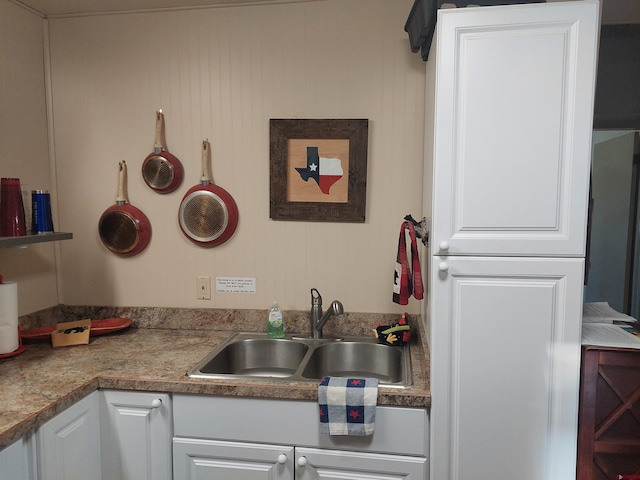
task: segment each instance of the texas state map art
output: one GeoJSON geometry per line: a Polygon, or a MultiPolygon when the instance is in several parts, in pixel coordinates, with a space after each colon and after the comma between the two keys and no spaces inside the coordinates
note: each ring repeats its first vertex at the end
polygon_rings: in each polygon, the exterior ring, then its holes
{"type": "Polygon", "coordinates": [[[301,177],[305,182],[311,179],[315,181],[324,195],[329,195],[331,186],[344,176],[340,158],[330,158],[320,157],[318,153],[318,147],[307,146],[307,168],[296,168],[301,177]]]}
{"type": "Polygon", "coordinates": [[[349,139],[288,139],[288,157],[289,167],[287,190],[287,201],[302,202],[343,203],[348,202],[349,168],[349,139]]]}
{"type": "Polygon", "coordinates": [[[367,158],[368,146],[368,120],[355,118],[339,119],[273,119],[269,119],[269,214],[271,220],[284,220],[332,222],[364,222],[366,209],[367,158]]]}

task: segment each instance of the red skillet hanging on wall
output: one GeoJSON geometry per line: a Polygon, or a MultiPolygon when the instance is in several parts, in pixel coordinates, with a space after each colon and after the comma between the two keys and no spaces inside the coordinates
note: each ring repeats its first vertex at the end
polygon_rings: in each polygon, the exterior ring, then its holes
{"type": "Polygon", "coordinates": [[[228,192],[222,188],[213,184],[209,168],[211,157],[209,140],[205,139],[202,143],[202,171],[201,184],[193,187],[187,191],[181,203],[179,211],[179,224],[182,231],[188,239],[200,246],[213,247],[226,242],[235,232],[238,221],[238,209],[234,200],[228,192]]]}
{"type": "Polygon", "coordinates": [[[164,115],[161,109],[156,112],[156,138],[153,152],[147,156],[142,165],[142,175],[145,182],[148,186],[157,192],[163,194],[172,192],[178,188],[183,179],[184,173],[182,164],[175,156],[168,152],[165,139],[165,126],[164,115]]]}
{"type": "Polygon", "coordinates": [[[108,208],[102,215],[99,221],[99,232],[101,240],[106,247],[115,254],[126,257],[133,256],[143,251],[147,246],[151,237],[151,226],[149,220],[143,212],[129,203],[126,189],[127,179],[127,170],[125,160],[119,163],[118,184],[118,190],[116,200],[116,204],[108,208]]]}

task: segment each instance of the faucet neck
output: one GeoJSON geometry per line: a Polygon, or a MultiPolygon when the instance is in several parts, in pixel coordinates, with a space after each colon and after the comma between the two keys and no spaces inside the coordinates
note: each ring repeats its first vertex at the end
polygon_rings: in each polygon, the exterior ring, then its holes
{"type": "Polygon", "coordinates": [[[321,322],[322,312],[322,298],[320,294],[317,289],[313,288],[311,290],[311,303],[310,322],[310,326],[311,338],[317,339],[322,338],[322,326],[321,322]]]}
{"type": "Polygon", "coordinates": [[[322,298],[320,294],[316,288],[312,288],[311,291],[311,303],[312,307],[315,306],[319,306],[321,310],[322,304],[322,298]]]}

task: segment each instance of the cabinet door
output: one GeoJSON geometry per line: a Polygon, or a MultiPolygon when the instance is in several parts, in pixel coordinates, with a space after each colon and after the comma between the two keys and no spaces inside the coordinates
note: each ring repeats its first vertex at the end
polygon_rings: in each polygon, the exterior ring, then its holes
{"type": "Polygon", "coordinates": [[[328,480],[358,480],[375,478],[377,480],[397,480],[401,479],[414,480],[424,480],[427,476],[427,462],[425,457],[416,457],[345,451],[337,451],[296,447],[296,480],[313,480],[317,479],[328,480]]]}
{"type": "Polygon", "coordinates": [[[41,426],[37,433],[37,449],[39,465],[38,470],[40,480],[101,480],[100,429],[98,393],[94,392],[59,414],[41,426]]]}
{"type": "Polygon", "coordinates": [[[581,329],[583,259],[567,259],[451,257],[435,258],[431,278],[431,302],[429,322],[431,326],[431,448],[432,478],[454,480],[469,479],[517,478],[523,480],[567,480],[575,477],[581,329]]]}
{"type": "Polygon", "coordinates": [[[197,439],[185,438],[174,438],[174,480],[293,480],[293,447],[287,446],[270,445],[197,439]]]}
{"type": "Polygon", "coordinates": [[[171,400],[168,394],[113,391],[101,391],[101,417],[103,480],[170,480],[172,471],[171,456],[171,400]]]}
{"type": "Polygon", "coordinates": [[[588,1],[439,10],[437,23],[436,64],[433,194],[433,246],[441,254],[540,256],[584,256],[590,162],[598,21],[598,3],[588,1]]]}
{"type": "Polygon", "coordinates": [[[0,480],[35,480],[35,447],[32,434],[29,434],[17,441],[0,452],[0,480]]]}

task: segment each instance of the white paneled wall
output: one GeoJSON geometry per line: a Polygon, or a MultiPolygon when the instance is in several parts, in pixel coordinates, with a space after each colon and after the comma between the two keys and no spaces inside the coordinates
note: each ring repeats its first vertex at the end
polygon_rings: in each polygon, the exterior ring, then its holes
{"type": "MultiPolygon", "coordinates": [[[[400,223],[406,213],[421,217],[424,110],[424,66],[418,55],[411,54],[404,26],[412,0],[330,0],[315,2],[293,3],[49,19],[56,171],[61,229],[74,232],[74,241],[61,242],[61,302],[68,304],[231,308],[267,308],[275,297],[285,309],[308,309],[310,287],[317,287],[327,302],[338,297],[349,311],[403,311],[391,301],[392,275],[400,223]],[[369,118],[369,140],[366,222],[362,224],[270,221],[269,217],[269,118],[369,118]],[[200,248],[184,238],[177,224],[178,207],[185,191],[200,180],[200,143],[205,136],[212,142],[214,182],[229,191],[238,204],[240,219],[236,233],[226,244],[213,248],[200,248]],[[148,248],[138,256],[123,259],[105,250],[96,231],[100,215],[115,199],[118,161],[125,159],[129,167],[129,195],[131,203],[147,213],[154,231],[148,248]],[[165,196],[153,192],[143,182],[139,167],[153,148],[155,111],[160,107],[165,111],[168,149],[185,165],[185,180],[179,189],[165,196]],[[196,300],[197,275],[256,277],[257,294],[213,293],[211,301],[196,300]]],[[[420,311],[416,302],[407,311],[420,311]]]]}
{"type": "MultiPolygon", "coordinates": [[[[43,64],[43,30],[42,19],[5,0],[0,0],[0,177],[15,177],[20,179],[23,189],[52,189],[48,146],[45,89],[45,78],[43,64]]],[[[0,273],[5,280],[18,281],[20,315],[58,304],[54,244],[33,245],[26,249],[0,249],[0,273]]],[[[54,223],[57,227],[58,219],[54,210],[54,223]]]]}

